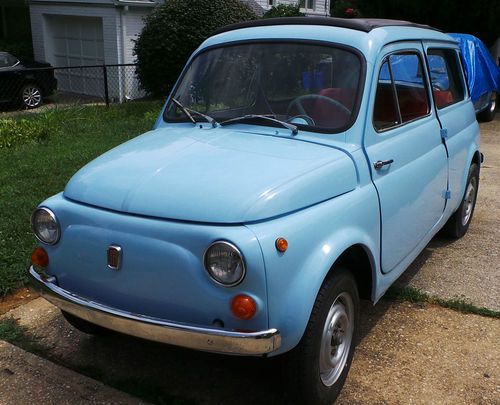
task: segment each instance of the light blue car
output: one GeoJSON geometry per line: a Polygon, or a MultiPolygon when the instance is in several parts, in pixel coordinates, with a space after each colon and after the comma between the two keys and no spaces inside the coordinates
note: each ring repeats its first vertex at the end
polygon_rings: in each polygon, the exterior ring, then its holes
{"type": "Polygon", "coordinates": [[[455,239],[465,234],[471,221],[477,195],[482,157],[479,147],[479,129],[460,63],[458,44],[450,37],[432,28],[401,21],[322,18],[285,18],[254,21],[226,27],[205,41],[192,55],[152,130],[111,150],[75,173],[63,192],[44,201],[32,214],[32,228],[40,243],[32,254],[31,278],[43,296],[61,309],[68,322],[84,332],[98,334],[108,329],[147,339],[200,350],[229,354],[265,356],[285,355],[291,398],[304,403],[331,403],[340,392],[352,360],[358,330],[360,298],[376,302],[442,228],[455,239]],[[448,82],[446,89],[431,80],[428,58],[438,61],[448,82]]]}

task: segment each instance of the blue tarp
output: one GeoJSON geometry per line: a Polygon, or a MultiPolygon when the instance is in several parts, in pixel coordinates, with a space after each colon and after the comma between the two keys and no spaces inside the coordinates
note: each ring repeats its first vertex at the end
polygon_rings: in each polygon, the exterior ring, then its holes
{"type": "Polygon", "coordinates": [[[475,102],[484,94],[491,91],[500,92],[500,68],[494,62],[488,50],[481,40],[472,35],[452,33],[448,34],[458,41],[466,71],[472,101],[475,102]]]}

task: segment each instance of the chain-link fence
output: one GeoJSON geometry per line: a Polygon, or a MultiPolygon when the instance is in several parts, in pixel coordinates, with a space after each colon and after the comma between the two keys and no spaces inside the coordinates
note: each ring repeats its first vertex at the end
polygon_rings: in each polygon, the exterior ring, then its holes
{"type": "Polygon", "coordinates": [[[141,89],[139,80],[136,74],[136,64],[115,64],[113,65],[79,66],[61,67],[47,67],[25,68],[21,66],[13,66],[7,69],[0,69],[0,103],[11,108],[34,108],[39,106],[43,103],[58,104],[105,103],[106,105],[140,99],[147,97],[147,93],[141,89]]]}

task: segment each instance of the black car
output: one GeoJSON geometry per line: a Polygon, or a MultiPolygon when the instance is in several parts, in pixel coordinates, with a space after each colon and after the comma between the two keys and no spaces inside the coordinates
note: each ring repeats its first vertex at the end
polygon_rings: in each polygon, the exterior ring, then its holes
{"type": "Polygon", "coordinates": [[[0,103],[8,103],[16,105],[20,105],[26,108],[35,108],[41,105],[45,97],[53,93],[57,88],[57,80],[54,75],[54,71],[51,65],[47,63],[34,62],[30,63],[22,63],[14,56],[6,52],[0,52],[0,103]]]}

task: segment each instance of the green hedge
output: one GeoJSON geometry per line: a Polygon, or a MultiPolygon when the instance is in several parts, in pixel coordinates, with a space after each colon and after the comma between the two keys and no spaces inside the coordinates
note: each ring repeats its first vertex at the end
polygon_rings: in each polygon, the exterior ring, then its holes
{"type": "Polygon", "coordinates": [[[281,4],[277,6],[274,6],[263,15],[263,18],[290,17],[303,16],[306,14],[301,13],[299,3],[295,4],[281,4]]]}
{"type": "Polygon", "coordinates": [[[142,87],[148,92],[154,95],[166,95],[173,85],[190,55],[196,48],[218,28],[230,24],[257,18],[255,14],[245,5],[238,0],[169,0],[163,5],[158,7],[146,18],[144,27],[135,44],[134,50],[138,64],[137,71],[142,87]]]}

